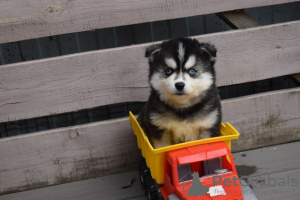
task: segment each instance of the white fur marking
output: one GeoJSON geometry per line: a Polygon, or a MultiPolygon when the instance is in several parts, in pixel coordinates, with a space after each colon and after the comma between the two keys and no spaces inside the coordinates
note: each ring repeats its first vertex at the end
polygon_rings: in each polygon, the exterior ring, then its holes
{"type": "Polygon", "coordinates": [[[193,105],[196,101],[198,96],[209,88],[213,83],[213,75],[207,72],[201,74],[198,78],[194,79],[187,74],[180,74],[182,75],[177,77],[176,72],[167,78],[162,78],[160,72],[156,72],[151,76],[150,80],[150,84],[159,94],[161,99],[171,105],[177,108],[185,108],[193,105]],[[174,87],[176,82],[184,82],[185,84],[184,91],[185,95],[180,96],[174,95],[178,90],[174,87]]]}
{"type": "Polygon", "coordinates": [[[213,83],[213,76],[211,73],[207,72],[203,73],[201,73],[201,74],[198,78],[194,79],[190,78],[188,74],[185,74],[186,86],[186,92],[191,93],[193,93],[194,96],[198,96],[203,92],[207,90],[213,83]]]}
{"type": "Polygon", "coordinates": [[[179,74],[176,78],[178,79],[175,79],[175,84],[178,82],[184,82],[183,72],[182,74],[181,70],[179,74]]]}
{"type": "Polygon", "coordinates": [[[208,72],[203,73],[199,70],[200,76],[196,78],[190,78],[189,74],[180,72],[178,76],[175,72],[167,78],[162,78],[162,72],[156,72],[151,76],[150,80],[150,84],[159,94],[161,100],[177,108],[185,108],[194,105],[198,100],[199,95],[208,89],[213,83],[213,75],[208,72]],[[175,86],[176,82],[184,82],[185,86],[183,91],[184,95],[179,96],[175,94],[178,92],[175,86]]]}
{"type": "Polygon", "coordinates": [[[151,54],[152,55],[161,50],[159,47],[158,49],[154,50],[151,54]]]}
{"type": "Polygon", "coordinates": [[[180,61],[180,63],[182,63],[184,59],[185,49],[183,46],[184,45],[180,42],[179,41],[178,48],[178,57],[180,61]]]}
{"type": "Polygon", "coordinates": [[[186,63],[185,64],[185,69],[187,69],[187,70],[194,66],[196,63],[196,57],[193,55],[191,55],[188,59],[186,63]]]}
{"type": "Polygon", "coordinates": [[[177,65],[174,59],[172,58],[165,58],[165,62],[167,66],[175,70],[177,65]]]}
{"type": "MultiPolygon", "coordinates": [[[[210,133],[209,133],[205,130],[208,129],[212,127],[216,121],[218,116],[218,112],[219,111],[215,110],[204,116],[202,116],[192,121],[183,120],[179,119],[175,116],[153,113],[149,116],[153,124],[157,126],[161,129],[165,129],[166,131],[162,134],[166,134],[171,132],[173,135],[173,140],[176,144],[177,143],[183,139],[185,142],[195,140],[202,139],[210,137],[210,133]]],[[[164,143],[167,142],[166,140],[164,143]]]]}

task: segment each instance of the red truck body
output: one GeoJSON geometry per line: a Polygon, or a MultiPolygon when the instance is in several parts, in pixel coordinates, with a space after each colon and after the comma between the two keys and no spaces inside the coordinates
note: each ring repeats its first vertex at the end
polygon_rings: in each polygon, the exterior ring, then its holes
{"type": "Polygon", "coordinates": [[[140,163],[139,168],[140,179],[143,188],[149,200],[180,200],[187,199],[192,200],[197,199],[206,200],[204,199],[215,200],[243,200],[243,196],[241,187],[230,149],[231,147],[231,140],[238,139],[239,133],[229,123],[221,124],[220,136],[216,137],[177,144],[161,148],[155,149],[152,146],[143,130],[132,113],[130,113],[130,122],[137,139],[138,146],[141,150],[143,158],[140,163]]]}
{"type": "Polygon", "coordinates": [[[217,143],[204,144],[171,151],[165,154],[165,179],[164,186],[159,189],[166,200],[170,194],[175,194],[178,198],[182,199],[197,200],[195,199],[208,200],[232,200],[243,199],[242,192],[237,173],[232,156],[231,152],[228,147],[224,142],[215,142],[217,143]],[[189,189],[195,185],[195,176],[193,179],[181,180],[179,176],[178,167],[186,165],[190,166],[191,172],[197,172],[199,176],[199,180],[204,187],[211,188],[223,188],[225,193],[214,196],[209,193],[205,193],[204,196],[199,195],[195,196],[189,196],[189,189]],[[205,175],[203,167],[205,162],[208,160],[213,160],[216,159],[221,160],[222,169],[227,169],[227,172],[223,174],[211,174],[205,175]]]}

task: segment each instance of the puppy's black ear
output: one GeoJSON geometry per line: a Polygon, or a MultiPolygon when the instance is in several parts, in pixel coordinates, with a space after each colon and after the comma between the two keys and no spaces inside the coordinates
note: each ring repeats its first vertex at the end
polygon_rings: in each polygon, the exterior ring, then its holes
{"type": "Polygon", "coordinates": [[[145,57],[149,57],[157,52],[161,50],[161,45],[159,44],[155,44],[157,45],[152,45],[147,48],[145,53],[145,57]]]}
{"type": "Polygon", "coordinates": [[[210,60],[213,62],[215,62],[217,51],[217,50],[214,45],[207,43],[201,43],[200,46],[200,50],[206,53],[210,56],[210,60]]]}

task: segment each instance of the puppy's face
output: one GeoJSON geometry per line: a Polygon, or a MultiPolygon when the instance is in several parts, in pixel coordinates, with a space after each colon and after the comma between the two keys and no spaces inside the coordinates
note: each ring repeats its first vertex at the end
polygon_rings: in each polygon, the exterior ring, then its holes
{"type": "Polygon", "coordinates": [[[149,57],[150,70],[149,81],[152,89],[158,92],[161,100],[174,107],[179,108],[183,108],[191,106],[199,101],[200,95],[214,84],[215,80],[215,74],[213,66],[215,62],[216,51],[215,47],[209,44],[204,44],[192,39],[180,38],[164,42],[160,45],[155,45],[148,48],[146,52],[146,57],[149,57]]]}

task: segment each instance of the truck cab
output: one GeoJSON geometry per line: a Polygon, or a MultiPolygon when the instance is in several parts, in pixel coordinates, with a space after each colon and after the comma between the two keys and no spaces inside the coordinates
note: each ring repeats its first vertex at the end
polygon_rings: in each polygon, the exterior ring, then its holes
{"type": "Polygon", "coordinates": [[[228,147],[224,142],[215,142],[217,143],[204,144],[175,150],[165,153],[165,161],[164,186],[159,189],[164,199],[199,199],[203,200],[207,199],[209,200],[213,199],[220,200],[226,199],[234,200],[243,199],[242,192],[237,173],[232,156],[231,152],[228,147]]]}

